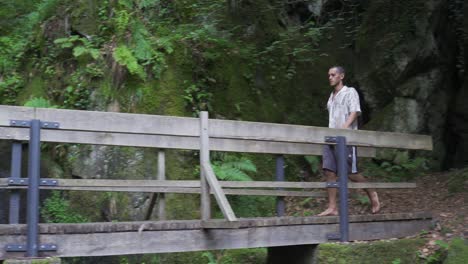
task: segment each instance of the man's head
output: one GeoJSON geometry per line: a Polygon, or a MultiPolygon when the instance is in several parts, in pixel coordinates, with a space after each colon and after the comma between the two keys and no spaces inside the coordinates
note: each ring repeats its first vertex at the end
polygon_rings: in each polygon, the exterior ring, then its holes
{"type": "Polygon", "coordinates": [[[343,80],[345,76],[345,69],[341,66],[334,66],[330,68],[328,72],[328,77],[330,86],[334,87],[334,88],[343,86],[343,80]]]}

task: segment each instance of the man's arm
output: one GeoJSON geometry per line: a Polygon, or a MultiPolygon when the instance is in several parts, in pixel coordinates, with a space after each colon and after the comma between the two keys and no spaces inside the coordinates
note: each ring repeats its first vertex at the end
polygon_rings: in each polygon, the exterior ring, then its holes
{"type": "Polygon", "coordinates": [[[343,124],[342,128],[344,129],[348,129],[351,125],[356,119],[358,116],[358,112],[351,112],[345,123],[343,124]]]}

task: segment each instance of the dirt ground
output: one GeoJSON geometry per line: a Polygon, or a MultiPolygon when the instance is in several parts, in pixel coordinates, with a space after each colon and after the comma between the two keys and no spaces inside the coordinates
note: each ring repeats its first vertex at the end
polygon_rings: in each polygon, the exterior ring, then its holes
{"type": "MultiPolygon", "coordinates": [[[[417,188],[409,189],[380,189],[378,192],[382,207],[379,213],[420,212],[431,212],[435,223],[435,228],[419,236],[427,239],[426,245],[420,249],[421,256],[426,256],[431,254],[438,249],[437,240],[449,242],[453,237],[459,237],[468,238],[468,198],[467,181],[464,185],[464,191],[456,193],[450,193],[448,189],[448,179],[447,175],[451,172],[435,173],[419,177],[416,180],[417,188]]],[[[326,198],[313,199],[295,198],[286,198],[286,211],[288,215],[302,215],[306,216],[318,214],[326,208],[327,202],[326,198]]],[[[350,197],[349,202],[350,210],[350,214],[354,215],[359,214],[370,214],[370,204],[365,192],[362,190],[350,190],[350,197]]]]}

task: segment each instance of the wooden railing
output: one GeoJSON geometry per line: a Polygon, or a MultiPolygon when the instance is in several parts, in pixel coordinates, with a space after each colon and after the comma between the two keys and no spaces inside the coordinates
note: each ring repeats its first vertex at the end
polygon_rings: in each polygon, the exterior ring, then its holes
{"type": "MultiPolygon", "coordinates": [[[[172,193],[201,193],[201,210],[202,220],[209,221],[211,217],[210,194],[213,194],[225,218],[229,221],[235,223],[237,219],[225,195],[317,196],[324,196],[319,192],[292,190],[280,190],[276,188],[301,189],[330,188],[326,183],[300,182],[282,182],[262,181],[244,182],[218,181],[210,164],[210,151],[265,153],[285,155],[320,155],[323,144],[335,144],[325,141],[326,137],[344,137],[349,145],[357,146],[361,157],[375,157],[375,148],[392,148],[422,150],[432,150],[432,141],[430,136],[384,132],[347,130],[306,126],[210,119],[207,112],[201,112],[200,118],[175,117],[135,114],[34,108],[9,106],[0,106],[0,139],[17,141],[30,141],[32,134],[28,121],[41,120],[40,142],[50,142],[122,146],[149,147],[163,149],[177,149],[200,150],[201,181],[182,181],[164,180],[164,162],[159,162],[159,180],[143,180],[49,179],[58,183],[54,186],[36,186],[44,189],[172,193]]],[[[350,183],[347,188],[414,188],[416,184],[410,183],[350,183]]],[[[18,179],[0,179],[0,188],[15,189],[28,187],[17,183],[18,179]]],[[[164,160],[164,153],[160,152],[160,160],[164,160]]],[[[164,209],[164,203],[159,207],[164,209]]]]}

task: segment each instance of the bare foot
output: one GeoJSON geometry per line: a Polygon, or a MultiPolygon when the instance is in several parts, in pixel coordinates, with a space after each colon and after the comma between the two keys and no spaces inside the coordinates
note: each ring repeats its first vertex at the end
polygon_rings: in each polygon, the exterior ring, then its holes
{"type": "Polygon", "coordinates": [[[381,207],[377,192],[375,192],[375,191],[371,193],[372,212],[374,214],[378,213],[380,211],[381,207]]]}
{"type": "Polygon", "coordinates": [[[321,213],[316,216],[334,216],[338,215],[338,212],[336,208],[328,208],[328,209],[321,213]]]}

